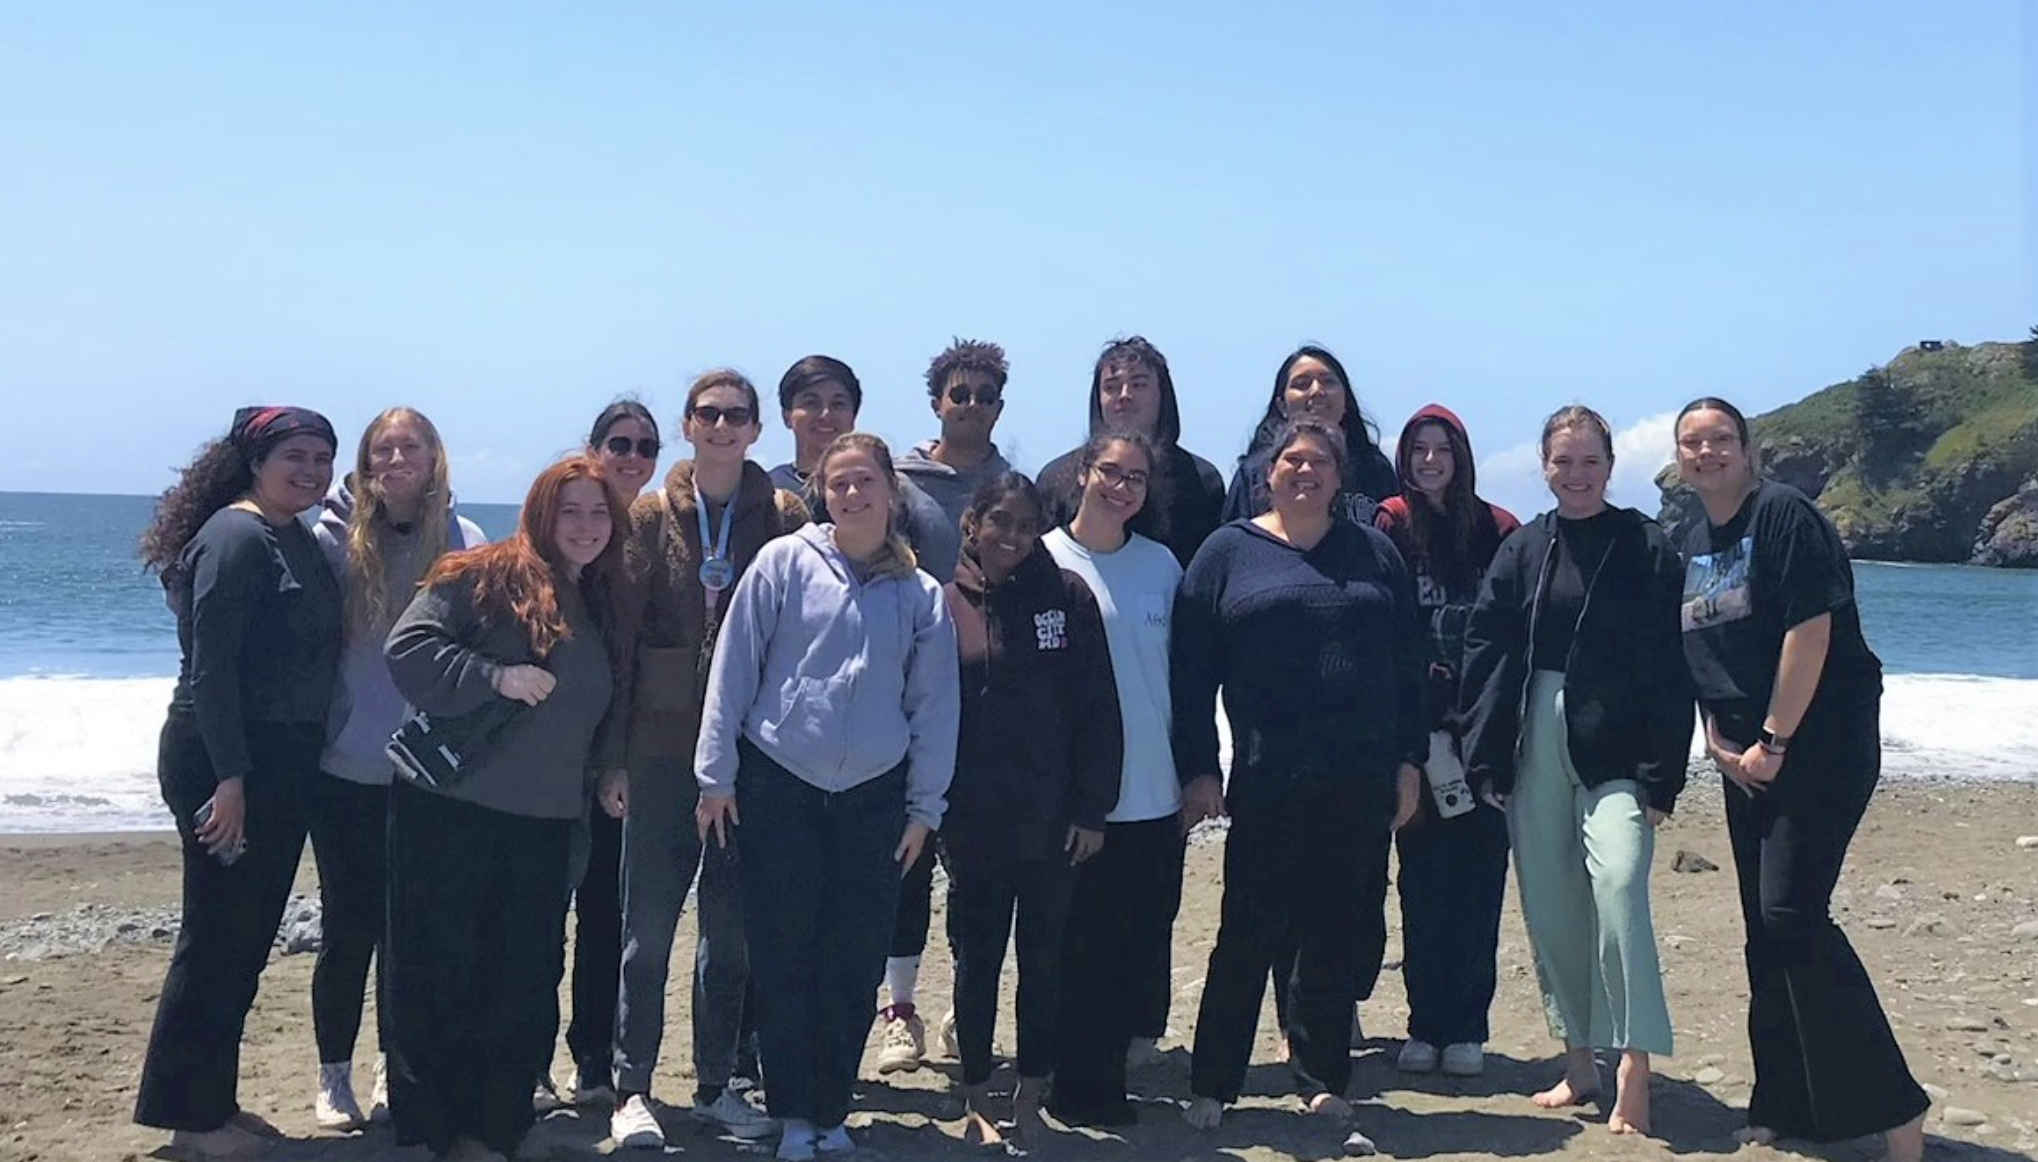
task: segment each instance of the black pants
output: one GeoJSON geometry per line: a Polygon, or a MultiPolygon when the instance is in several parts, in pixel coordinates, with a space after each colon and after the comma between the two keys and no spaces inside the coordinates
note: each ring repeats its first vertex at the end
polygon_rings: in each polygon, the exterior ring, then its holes
{"type": "MultiPolygon", "coordinates": [[[[1354,1004],[1370,999],[1384,965],[1388,934],[1385,908],[1365,914],[1357,931],[1358,949],[1353,986],[1354,1004]]],[[[1271,968],[1269,982],[1275,1000],[1277,1023],[1285,1030],[1291,1021],[1289,985],[1293,978],[1294,962],[1298,949],[1296,933],[1291,930],[1271,968]]],[[[1360,845],[1352,854],[1362,862],[1359,871],[1364,875],[1362,897],[1385,899],[1389,879],[1386,847],[1375,849],[1369,845],[1360,845]]],[[[1346,1043],[1349,1048],[1349,1032],[1347,1028],[1346,1043]]]]}
{"type": "Polygon", "coordinates": [[[1128,1124],[1134,1120],[1126,1095],[1125,1053],[1133,1036],[1144,1035],[1157,1007],[1163,1025],[1171,990],[1171,941],[1182,894],[1184,842],[1178,815],[1150,821],[1107,824],[1104,849],[1076,869],[1064,939],[1061,998],[1050,1109],[1064,1123],[1101,1126],[1128,1124]]]}
{"type": "Polygon", "coordinates": [[[196,840],[191,817],[218,787],[213,766],[190,713],[172,710],[159,737],[159,786],[181,837],[182,921],[160,997],[139,1083],[134,1119],[141,1124],[170,1130],[211,1131],[238,1113],[237,1078],[242,1033],[292,885],[306,836],[304,786],[314,774],[323,740],[323,724],[247,723],[246,736],[253,767],[244,780],[246,852],[231,866],[222,865],[196,840]]]}
{"type": "MultiPolygon", "coordinates": [[[[571,993],[572,1016],[565,1035],[569,1053],[585,1074],[606,1079],[610,1076],[617,1014],[622,951],[621,874],[622,822],[591,802],[589,810],[590,843],[588,864],[573,893],[575,919],[571,993]]],[[[543,1060],[549,1065],[549,1039],[543,1060]]]]}
{"type": "Polygon", "coordinates": [[[1349,1023],[1369,934],[1383,923],[1390,816],[1384,777],[1338,786],[1287,782],[1255,788],[1251,802],[1233,798],[1226,849],[1220,925],[1205,981],[1192,1061],[1191,1092],[1226,1103],[1237,1100],[1245,1077],[1271,966],[1291,962],[1284,1026],[1300,1093],[1306,1098],[1325,1092],[1342,1095],[1350,1078],[1349,1023]]]}
{"type": "Polygon", "coordinates": [[[919,858],[907,872],[900,886],[898,900],[888,953],[889,958],[907,958],[923,956],[931,926],[932,878],[936,860],[936,841],[931,837],[919,858]]]}
{"type": "Polygon", "coordinates": [[[390,1008],[388,1056],[391,1108],[400,1141],[421,1141],[441,1155],[460,1137],[474,1138],[499,1153],[512,1154],[533,1122],[530,1063],[538,1058],[558,1020],[554,960],[564,922],[560,901],[572,821],[522,817],[450,799],[400,781],[391,790],[389,825],[389,929],[386,948],[386,977],[390,1008]]]}
{"type": "Polygon", "coordinates": [[[1062,945],[1073,872],[1065,856],[1036,861],[951,852],[945,862],[948,872],[948,936],[955,958],[954,991],[957,1039],[965,1086],[987,1083],[994,1069],[992,1050],[1000,982],[1008,941],[1014,944],[1017,958],[1017,1073],[1024,1078],[1046,1078],[1051,1071],[1061,977],[1062,945]]]}
{"type": "Polygon", "coordinates": [[[1848,845],[1868,805],[1880,773],[1879,707],[1868,701],[1847,715],[1809,713],[1771,790],[1752,798],[1730,784],[1725,788],[1726,810],[1747,934],[1746,959],[1750,986],[1749,1030],[1755,1073],[1747,1121],[1789,1137],[1828,1142],[1881,1132],[1906,1123],[1928,1109],[1929,1099],[1911,1075],[1866,970],[1828,910],[1848,845]]]}
{"type": "Polygon", "coordinates": [[[1489,1037],[1488,1013],[1495,993],[1498,938],[1509,857],[1509,840],[1506,815],[1482,803],[1463,815],[1446,820],[1431,813],[1396,835],[1404,949],[1403,976],[1410,1010],[1408,1037],[1438,1046],[1460,1043],[1483,1044],[1489,1037]]]}
{"type": "MultiPolygon", "coordinates": [[[[359,783],[321,772],[307,780],[309,832],[317,863],[322,919],[322,939],[312,977],[312,1005],[315,1036],[321,1063],[349,1063],[357,1043],[369,970],[386,931],[388,786],[359,783]]],[[[383,969],[375,964],[378,1046],[387,1047],[387,1001],[383,969]]]]}
{"type": "Polygon", "coordinates": [[[870,999],[882,976],[901,872],[893,857],[906,823],[904,765],[847,791],[831,794],[803,781],[744,742],[736,794],[742,829],[742,885],[768,1108],[773,1117],[805,1119],[824,1129],[843,1123],[872,1018],[870,999]]]}

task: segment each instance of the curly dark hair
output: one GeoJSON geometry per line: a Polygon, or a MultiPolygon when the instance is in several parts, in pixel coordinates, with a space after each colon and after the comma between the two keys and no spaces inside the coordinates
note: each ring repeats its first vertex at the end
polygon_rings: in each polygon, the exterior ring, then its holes
{"type": "Polygon", "coordinates": [[[211,440],[200,448],[190,463],[181,470],[178,480],[159,496],[152,521],[139,540],[139,551],[145,569],[166,577],[173,571],[186,546],[210,517],[251,490],[254,484],[253,465],[228,438],[211,440]]]}
{"type": "Polygon", "coordinates": [[[954,339],[948,347],[931,361],[925,374],[929,398],[938,398],[946,388],[950,377],[957,371],[978,371],[988,374],[1001,393],[1007,383],[1009,368],[1005,352],[1000,345],[987,341],[954,339]]]}

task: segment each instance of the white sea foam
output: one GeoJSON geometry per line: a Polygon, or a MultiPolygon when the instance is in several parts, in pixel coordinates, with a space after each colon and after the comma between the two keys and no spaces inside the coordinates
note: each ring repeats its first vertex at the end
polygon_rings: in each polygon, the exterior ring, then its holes
{"type": "MultiPolygon", "coordinates": [[[[147,830],[171,826],[159,797],[155,773],[156,742],[173,683],[169,678],[107,679],[72,677],[0,678],[0,833],[147,830]]],[[[1886,773],[1891,776],[2038,781],[2038,681],[1947,675],[1897,675],[1887,679],[1883,710],[1886,773]]]]}

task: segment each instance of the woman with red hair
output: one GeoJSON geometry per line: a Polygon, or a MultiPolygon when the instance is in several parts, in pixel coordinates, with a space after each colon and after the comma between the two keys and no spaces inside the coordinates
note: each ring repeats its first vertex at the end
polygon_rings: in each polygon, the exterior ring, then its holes
{"type": "MultiPolygon", "coordinates": [[[[391,1008],[390,1095],[399,1141],[423,1142],[440,1158],[489,1159],[513,1154],[532,1124],[529,1063],[542,1055],[558,1018],[553,963],[562,933],[561,885],[566,881],[569,835],[585,801],[589,749],[611,697],[611,665],[602,623],[624,531],[625,509],[600,462],[582,454],[549,467],[530,487],[517,532],[503,542],[443,557],[391,632],[386,649],[392,678],[415,712],[397,742],[423,737],[426,761],[405,763],[390,795],[388,989],[391,1008]]],[[[617,777],[605,779],[597,797],[611,815],[621,814],[626,792],[617,777]]]]}

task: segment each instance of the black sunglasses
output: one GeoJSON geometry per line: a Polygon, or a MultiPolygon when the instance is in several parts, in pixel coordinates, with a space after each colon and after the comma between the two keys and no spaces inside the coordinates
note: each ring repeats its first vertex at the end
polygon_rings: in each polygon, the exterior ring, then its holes
{"type": "Polygon", "coordinates": [[[967,405],[973,402],[986,407],[994,407],[999,404],[1001,397],[1000,389],[993,387],[973,389],[965,385],[956,385],[947,389],[946,397],[952,404],[960,406],[967,405]]]}
{"type": "Polygon", "coordinates": [[[643,459],[656,460],[661,450],[661,443],[655,438],[640,438],[635,440],[622,436],[611,436],[604,441],[603,447],[611,454],[617,456],[626,456],[634,453],[643,459]]]}
{"type": "Polygon", "coordinates": [[[755,417],[753,410],[746,406],[721,407],[713,405],[700,405],[689,409],[688,417],[699,421],[703,426],[714,427],[726,420],[729,426],[736,428],[749,426],[755,417]]]}

